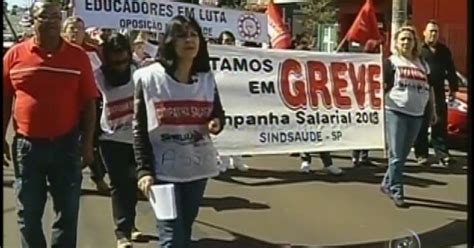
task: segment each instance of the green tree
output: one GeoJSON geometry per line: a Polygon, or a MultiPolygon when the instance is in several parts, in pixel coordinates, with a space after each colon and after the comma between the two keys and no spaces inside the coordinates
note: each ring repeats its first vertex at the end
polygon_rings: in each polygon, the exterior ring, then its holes
{"type": "Polygon", "coordinates": [[[338,1],[332,0],[311,0],[302,6],[302,10],[305,16],[303,23],[306,32],[310,33],[314,33],[315,30],[318,24],[329,23],[337,23],[337,15],[338,9],[336,3],[338,1]]]}
{"type": "Polygon", "coordinates": [[[11,11],[11,15],[17,15],[18,7],[18,5],[13,5],[11,11]]]}

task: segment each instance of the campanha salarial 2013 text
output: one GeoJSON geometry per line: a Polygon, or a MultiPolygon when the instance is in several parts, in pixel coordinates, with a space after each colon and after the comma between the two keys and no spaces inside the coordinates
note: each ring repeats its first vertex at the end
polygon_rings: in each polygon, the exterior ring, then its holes
{"type": "MultiPolygon", "coordinates": [[[[327,124],[331,125],[346,124],[350,124],[354,123],[359,124],[378,124],[380,120],[379,113],[376,111],[367,112],[359,111],[354,112],[340,113],[338,109],[331,113],[324,113],[316,112],[308,113],[305,111],[299,111],[295,112],[294,119],[298,125],[302,125],[306,124],[313,125],[327,124]]],[[[238,128],[245,125],[250,126],[273,125],[291,125],[291,119],[289,114],[283,114],[279,115],[272,112],[265,115],[229,115],[225,116],[226,125],[238,128]]]]}

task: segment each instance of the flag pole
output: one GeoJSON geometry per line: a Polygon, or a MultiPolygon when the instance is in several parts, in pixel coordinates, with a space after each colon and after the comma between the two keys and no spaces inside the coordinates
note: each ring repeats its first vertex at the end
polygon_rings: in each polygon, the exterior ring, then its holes
{"type": "MultiPolygon", "coordinates": [[[[383,70],[384,60],[384,56],[383,49],[384,47],[382,42],[379,46],[380,61],[382,69],[381,72],[381,77],[383,83],[385,81],[384,80],[384,73],[383,75],[384,69],[383,70]]],[[[384,97],[382,97],[381,100],[382,100],[381,104],[383,116],[383,120],[384,134],[386,129],[385,124],[385,110],[384,97]]],[[[383,156],[384,154],[384,159],[387,159],[388,157],[388,149],[385,135],[383,135],[384,145],[383,156]]],[[[385,94],[384,83],[383,84],[382,82],[382,96],[386,95],[385,94]]]]}
{"type": "Polygon", "coordinates": [[[340,50],[347,40],[347,33],[345,37],[344,35],[343,41],[342,39],[335,51],[336,53],[340,50]]]}

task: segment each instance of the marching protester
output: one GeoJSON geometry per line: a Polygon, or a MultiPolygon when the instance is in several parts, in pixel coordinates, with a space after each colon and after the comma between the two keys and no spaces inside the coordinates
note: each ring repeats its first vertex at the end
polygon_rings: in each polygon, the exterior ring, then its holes
{"type": "Polygon", "coordinates": [[[216,135],[222,130],[224,123],[224,112],[220,101],[214,76],[210,69],[208,50],[200,26],[193,18],[184,16],[177,16],[170,21],[163,38],[163,42],[160,47],[160,62],[140,69],[133,76],[135,84],[133,131],[134,147],[137,164],[138,186],[148,197],[152,184],[172,184],[174,188],[177,217],[173,220],[157,220],[160,246],[164,248],[182,248],[190,246],[192,227],[194,221],[198,213],[208,179],[218,175],[216,156],[217,152],[213,145],[210,134],[216,135]]]}
{"type": "MultiPolygon", "coordinates": [[[[343,173],[342,169],[335,165],[334,165],[331,157],[330,152],[320,152],[319,154],[321,159],[323,163],[323,170],[332,175],[340,175],[343,173]]],[[[307,51],[311,50],[310,43],[304,35],[301,34],[296,36],[297,37],[294,42],[295,50],[307,50],[307,51]]],[[[312,158],[310,153],[301,153],[300,156],[302,162],[301,165],[300,170],[305,173],[311,172],[311,166],[312,158]]]]}
{"type": "Polygon", "coordinates": [[[99,36],[100,32],[99,28],[95,27],[89,27],[85,29],[85,33],[86,35],[85,39],[87,42],[96,46],[99,46],[101,42],[99,36]]]}
{"type": "MultiPolygon", "coordinates": [[[[405,26],[397,30],[394,37],[395,47],[393,53],[384,64],[385,104],[385,112],[386,130],[389,158],[389,163],[387,171],[382,182],[381,189],[384,193],[389,195],[392,199],[397,207],[404,207],[403,168],[408,155],[422,124],[425,107],[429,104],[434,108],[434,95],[431,76],[431,69],[420,55],[420,47],[415,29],[410,26],[405,26]]],[[[436,123],[437,118],[436,111],[433,111],[431,117],[431,124],[436,123]]]]}
{"type": "Polygon", "coordinates": [[[223,31],[218,38],[218,44],[225,45],[235,46],[236,45],[236,41],[235,36],[231,33],[233,32],[227,31],[223,31]]]}
{"type": "Polygon", "coordinates": [[[15,178],[14,188],[16,192],[18,224],[20,230],[21,248],[47,248],[42,226],[42,218],[49,190],[56,216],[52,228],[51,247],[56,248],[63,247],[76,248],[79,205],[82,177],[81,173],[83,165],[89,165],[94,161],[93,144],[96,115],[96,100],[98,93],[89,59],[85,51],[61,38],[61,5],[55,0],[37,0],[32,4],[31,12],[33,23],[34,37],[13,46],[3,57],[3,122],[4,156],[10,152],[5,140],[6,130],[12,114],[15,132],[12,147],[15,178]],[[81,148],[79,144],[80,131],[82,136],[81,148]]]}
{"type": "Polygon", "coordinates": [[[150,57],[145,51],[145,47],[147,40],[146,35],[142,35],[141,31],[135,39],[134,39],[132,44],[133,48],[133,61],[139,68],[142,67],[149,65],[155,62],[155,59],[150,57]]]}
{"type": "Polygon", "coordinates": [[[138,239],[141,234],[135,227],[135,222],[137,199],[137,191],[136,164],[133,149],[132,123],[133,109],[133,96],[134,88],[132,76],[136,68],[132,63],[132,52],[129,41],[126,37],[120,34],[112,34],[103,44],[104,63],[95,74],[97,85],[102,97],[102,111],[100,117],[100,133],[99,137],[100,153],[108,172],[111,184],[111,193],[114,222],[116,226],[115,233],[117,240],[117,248],[132,247],[131,239],[138,239]]]}
{"type": "Polygon", "coordinates": [[[133,57],[132,57],[135,64],[139,65],[148,57],[145,52],[145,42],[146,40],[140,35],[139,35],[133,40],[132,47],[133,53],[133,57]]]}
{"type": "MultiPolygon", "coordinates": [[[[421,50],[421,55],[427,62],[431,69],[433,82],[433,87],[436,101],[435,108],[438,118],[437,123],[431,126],[431,141],[437,158],[441,165],[448,166],[455,162],[450,156],[447,144],[447,106],[445,92],[445,80],[447,79],[449,83],[449,98],[454,100],[458,85],[458,80],[454,64],[451,53],[448,47],[439,42],[439,28],[438,23],[434,20],[429,20],[423,33],[424,37],[424,41],[421,50]]],[[[429,165],[428,154],[429,156],[428,129],[430,125],[429,118],[431,110],[426,109],[425,119],[415,144],[415,154],[419,164],[425,165],[429,165]]]]}
{"type": "MultiPolygon", "coordinates": [[[[249,170],[249,166],[243,162],[243,160],[242,156],[237,155],[233,155],[231,156],[218,156],[218,162],[220,169],[221,172],[225,172],[228,169],[233,169],[235,168],[240,171],[247,171],[249,170]]],[[[235,46],[236,40],[235,41],[235,36],[229,31],[223,31],[218,38],[218,44],[225,45],[235,46]]]]}
{"type": "MultiPolygon", "coordinates": [[[[329,174],[337,176],[342,174],[343,173],[342,169],[337,166],[333,164],[332,158],[330,154],[330,152],[320,152],[319,154],[321,159],[323,163],[323,170],[329,174]]],[[[301,153],[300,157],[302,161],[301,166],[301,168],[300,168],[302,172],[307,173],[311,172],[311,166],[312,158],[310,154],[311,153],[301,153]]]]}
{"type": "Polygon", "coordinates": [[[86,33],[94,43],[96,45],[102,45],[102,44],[112,33],[112,29],[103,28],[93,27],[88,27],[85,31],[86,33]]]}
{"type": "MultiPolygon", "coordinates": [[[[91,53],[95,53],[99,60],[101,56],[98,48],[94,45],[86,42],[85,23],[80,17],[76,16],[69,16],[63,23],[63,38],[68,41],[72,43],[80,46],[87,52],[91,53]]],[[[95,156],[94,163],[90,164],[89,168],[91,173],[91,179],[95,184],[98,191],[102,193],[106,193],[110,190],[108,186],[104,180],[105,174],[105,168],[98,156],[97,148],[95,148],[94,151],[95,156]]]]}
{"type": "Polygon", "coordinates": [[[101,57],[100,51],[98,50],[98,46],[87,41],[87,36],[85,27],[85,23],[83,19],[77,16],[71,16],[66,18],[63,24],[63,37],[68,41],[72,43],[80,46],[87,52],[94,52],[101,57]]]}
{"type": "MultiPolygon", "coordinates": [[[[354,167],[363,166],[363,165],[368,166],[373,166],[374,164],[369,158],[369,151],[367,150],[354,150],[352,153],[352,163],[354,167]]],[[[363,52],[366,53],[380,53],[380,46],[383,42],[384,41],[380,40],[368,39],[364,46],[363,52]]]]}

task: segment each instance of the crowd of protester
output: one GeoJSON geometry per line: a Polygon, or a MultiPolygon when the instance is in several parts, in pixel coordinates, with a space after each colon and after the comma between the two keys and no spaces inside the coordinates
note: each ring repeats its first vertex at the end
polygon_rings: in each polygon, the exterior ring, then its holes
{"type": "MultiPolygon", "coordinates": [[[[87,27],[87,23],[78,16],[70,16],[61,24],[60,6],[53,1],[36,1],[31,9],[33,34],[7,51],[3,59],[3,110],[4,160],[11,157],[15,171],[15,190],[18,203],[17,213],[22,247],[47,247],[41,221],[46,201],[47,190],[51,193],[57,217],[53,226],[51,247],[76,247],[80,190],[83,167],[90,167],[91,178],[100,192],[110,193],[118,248],[132,247],[134,241],[142,235],[135,225],[137,199],[142,194],[147,197],[151,186],[157,184],[171,184],[175,186],[177,218],[173,220],[157,220],[160,247],[189,247],[192,227],[208,180],[229,169],[250,170],[241,155],[218,156],[209,134],[218,135],[224,128],[224,112],[216,82],[209,66],[208,43],[235,46],[237,41],[231,32],[223,32],[217,40],[206,40],[198,23],[192,17],[174,17],[165,33],[159,35],[149,32],[111,30],[98,27],[87,27]],[[182,119],[172,120],[156,114],[183,100],[186,107],[204,107],[191,105],[200,99],[209,99],[209,115],[194,119],[185,125],[182,119]],[[198,145],[180,145],[164,142],[159,136],[164,132],[186,133],[192,129],[204,130],[198,145]],[[5,135],[11,116],[15,125],[13,145],[6,144],[5,135]],[[147,54],[147,46],[158,46],[158,53],[147,54]],[[93,57],[97,57],[100,64],[91,61],[93,57]],[[110,187],[104,178],[107,173],[110,183],[110,187]]],[[[424,32],[424,41],[420,43],[415,28],[408,26],[401,27],[395,34],[395,51],[384,61],[385,119],[388,153],[388,167],[381,186],[382,192],[388,195],[398,207],[404,207],[403,167],[413,145],[420,165],[429,165],[428,155],[427,129],[431,125],[436,158],[446,167],[453,163],[446,145],[446,108],[444,92],[444,78],[450,81],[450,96],[458,90],[450,49],[438,42],[439,27],[435,21],[429,21],[424,32]],[[423,77],[414,78],[404,74],[401,68],[422,72],[423,77]]],[[[330,175],[341,175],[344,171],[333,163],[330,151],[319,153],[325,171],[330,175]]],[[[352,152],[352,166],[374,166],[366,149],[352,152]]],[[[295,36],[292,49],[311,51],[314,44],[306,34],[295,36]]],[[[381,40],[370,40],[365,44],[363,53],[380,53],[381,40]]],[[[300,170],[310,174],[311,154],[302,152],[300,170]]],[[[243,41],[240,46],[259,47],[263,45],[243,41]]]]}

